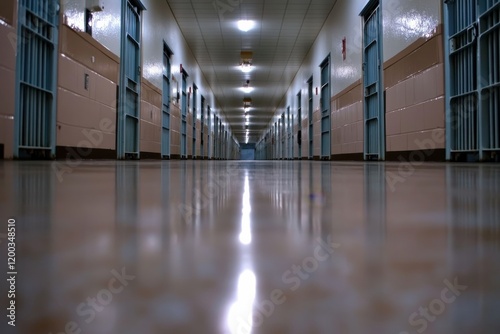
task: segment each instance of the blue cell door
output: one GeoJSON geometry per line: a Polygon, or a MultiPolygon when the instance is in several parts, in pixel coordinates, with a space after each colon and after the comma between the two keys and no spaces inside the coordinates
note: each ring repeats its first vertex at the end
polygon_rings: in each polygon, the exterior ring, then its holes
{"type": "Polygon", "coordinates": [[[213,148],[214,152],[213,156],[216,160],[218,157],[218,133],[219,129],[218,118],[215,114],[214,116],[214,128],[213,137],[214,135],[213,142],[213,148]]]}
{"type": "Polygon", "coordinates": [[[193,108],[192,130],[192,159],[196,159],[196,140],[197,140],[196,136],[196,132],[197,112],[197,102],[198,104],[197,97],[197,93],[198,89],[196,85],[193,84],[193,96],[192,100],[193,104],[192,108],[193,108]]]}
{"type": "Polygon", "coordinates": [[[321,70],[321,159],[330,159],[331,155],[331,148],[330,150],[331,142],[331,133],[330,106],[331,95],[330,78],[331,74],[330,55],[320,64],[321,70]]]}
{"type": "Polygon", "coordinates": [[[314,139],[313,126],[313,77],[311,77],[308,81],[308,132],[309,154],[309,159],[313,159],[314,149],[314,145],[313,147],[314,142],[313,137],[314,139]]]}
{"type": "Polygon", "coordinates": [[[205,129],[205,99],[202,95],[201,98],[201,105],[200,109],[201,125],[200,147],[200,156],[202,160],[205,156],[205,147],[204,143],[205,129]]]}
{"type": "Polygon", "coordinates": [[[166,159],[170,158],[170,111],[171,89],[171,85],[170,81],[171,75],[171,64],[170,60],[172,53],[166,44],[164,44],[163,59],[164,66],[163,69],[163,84],[162,107],[162,144],[161,148],[162,154],[162,158],[166,159]]]}
{"type": "Polygon", "coordinates": [[[285,113],[283,113],[281,119],[281,146],[281,157],[283,160],[287,158],[286,153],[286,138],[287,134],[286,125],[286,117],[285,113]]]}
{"type": "Polygon", "coordinates": [[[300,91],[297,95],[298,111],[298,132],[297,137],[298,151],[298,155],[299,159],[302,159],[302,110],[302,98],[301,93],[300,91]]]}
{"type": "Polygon", "coordinates": [[[287,126],[286,125],[287,131],[287,158],[289,159],[293,159],[293,139],[292,134],[293,120],[291,114],[290,106],[288,106],[287,109],[287,118],[286,122],[287,126]]]}
{"type": "Polygon", "coordinates": [[[187,78],[187,74],[183,69],[181,75],[182,76],[181,83],[181,140],[181,158],[186,159],[187,157],[187,78]]]}
{"type": "Polygon", "coordinates": [[[445,1],[444,12],[445,16],[446,86],[446,95],[447,101],[446,116],[447,124],[446,156],[447,160],[463,159],[468,160],[499,160],[500,144],[500,67],[499,63],[500,53],[500,0],[456,0],[454,1],[445,1]]]}
{"type": "Polygon", "coordinates": [[[383,99],[382,76],[382,33],[379,1],[371,1],[365,8],[361,14],[364,21],[363,79],[364,97],[364,160],[385,160],[385,116],[383,99]]]}
{"type": "Polygon", "coordinates": [[[59,1],[53,0],[40,0],[36,1],[18,0],[18,27],[16,75],[15,121],[14,138],[14,158],[55,158],[56,148],[56,131],[57,75],[58,53],[59,1]]]}
{"type": "Polygon", "coordinates": [[[219,150],[219,157],[220,159],[224,159],[224,138],[225,126],[221,124],[223,123],[221,121],[220,126],[220,133],[219,150]]]}
{"type": "Polygon", "coordinates": [[[120,76],[117,136],[117,159],[140,159],[140,100],[141,78],[141,13],[144,7],[139,1],[123,0],[122,3],[121,22],[122,26],[121,37],[120,76]]]}
{"type": "Polygon", "coordinates": [[[212,126],[211,107],[209,106],[207,106],[207,125],[208,127],[207,132],[208,130],[207,139],[207,158],[210,159],[213,155],[213,153],[211,151],[211,143],[212,135],[211,137],[212,126]]]}

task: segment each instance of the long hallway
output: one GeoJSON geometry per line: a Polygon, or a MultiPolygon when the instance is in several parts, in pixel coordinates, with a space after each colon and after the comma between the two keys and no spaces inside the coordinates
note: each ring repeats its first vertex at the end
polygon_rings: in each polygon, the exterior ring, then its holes
{"type": "MultiPolygon", "coordinates": [[[[0,166],[0,199],[2,224],[12,217],[16,220],[18,333],[93,333],[97,334],[178,333],[424,333],[499,333],[500,267],[500,166],[492,164],[428,164],[417,166],[388,163],[163,161],[76,161],[71,165],[60,162],[35,162],[1,161],[0,166]]],[[[3,260],[7,249],[3,233],[0,245],[3,260]]],[[[5,306],[6,294],[2,293],[0,299],[5,306]]]]}

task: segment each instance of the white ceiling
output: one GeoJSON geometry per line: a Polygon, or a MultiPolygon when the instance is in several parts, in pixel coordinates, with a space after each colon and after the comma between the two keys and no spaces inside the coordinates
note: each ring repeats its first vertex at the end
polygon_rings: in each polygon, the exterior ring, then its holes
{"type": "Polygon", "coordinates": [[[243,96],[249,96],[252,100],[249,125],[250,135],[249,142],[256,142],[269,123],[286,92],[337,0],[166,0],[172,11],[189,46],[198,62],[205,77],[212,89],[218,102],[230,125],[232,132],[240,143],[245,143],[245,121],[243,107],[243,96]],[[253,52],[253,72],[246,74],[239,70],[240,53],[245,50],[253,52]],[[238,30],[236,22],[241,19],[250,19],[256,22],[255,28],[246,33],[238,30]],[[246,95],[238,89],[244,86],[246,80],[250,80],[250,86],[256,89],[250,94],[246,95]]]}

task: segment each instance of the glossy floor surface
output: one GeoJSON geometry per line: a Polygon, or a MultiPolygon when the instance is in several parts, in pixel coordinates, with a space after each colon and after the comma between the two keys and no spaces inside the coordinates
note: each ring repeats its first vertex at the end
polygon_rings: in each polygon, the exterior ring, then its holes
{"type": "MultiPolygon", "coordinates": [[[[206,333],[381,333],[385,334],[422,333],[456,334],[465,333],[500,333],[500,165],[474,164],[431,164],[415,166],[393,163],[269,162],[172,161],[110,162],[5,162],[0,162],[0,203],[2,268],[6,268],[7,247],[6,228],[9,217],[16,219],[16,283],[16,333],[38,334],[83,333],[93,334],[206,333]]],[[[15,332],[6,324],[7,282],[2,278],[0,299],[2,307],[1,333],[15,332]]]]}

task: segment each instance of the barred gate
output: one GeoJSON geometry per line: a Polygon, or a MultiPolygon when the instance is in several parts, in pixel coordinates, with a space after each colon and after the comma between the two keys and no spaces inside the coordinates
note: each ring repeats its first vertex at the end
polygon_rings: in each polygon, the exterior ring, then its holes
{"type": "Polygon", "coordinates": [[[364,160],[385,160],[385,117],[383,96],[382,75],[382,24],[379,1],[371,1],[360,14],[364,19],[363,79],[364,97],[364,160]]]}
{"type": "Polygon", "coordinates": [[[499,160],[500,144],[500,119],[499,115],[500,99],[500,68],[499,64],[500,52],[500,0],[445,0],[444,12],[445,16],[446,84],[447,106],[446,114],[447,128],[446,160],[454,160],[461,159],[482,161],[492,159],[499,160]]]}
{"type": "Polygon", "coordinates": [[[139,145],[140,137],[140,101],[141,79],[141,13],[145,8],[138,0],[124,0],[122,4],[122,22],[120,61],[120,84],[119,88],[120,92],[118,111],[117,138],[117,159],[125,159],[129,158],[136,159],[140,159],[140,149],[139,145]]]}
{"type": "Polygon", "coordinates": [[[330,54],[320,65],[321,71],[321,96],[320,100],[321,104],[321,159],[326,160],[331,160],[331,89],[330,85],[331,71],[330,54]]]}
{"type": "Polygon", "coordinates": [[[18,0],[18,29],[16,75],[16,92],[14,154],[14,158],[55,158],[56,148],[56,130],[57,76],[58,52],[59,6],[59,0],[18,0]]]}
{"type": "Polygon", "coordinates": [[[161,152],[162,158],[170,159],[170,143],[171,139],[170,126],[170,118],[171,114],[170,110],[171,94],[171,60],[172,52],[164,42],[163,59],[163,63],[164,67],[163,72],[163,83],[162,106],[162,139],[161,152]]]}

